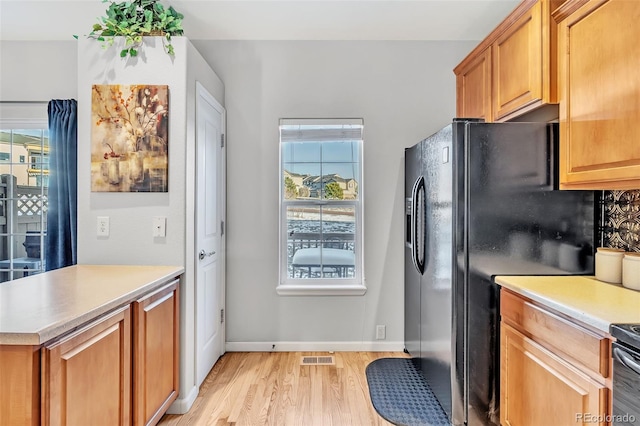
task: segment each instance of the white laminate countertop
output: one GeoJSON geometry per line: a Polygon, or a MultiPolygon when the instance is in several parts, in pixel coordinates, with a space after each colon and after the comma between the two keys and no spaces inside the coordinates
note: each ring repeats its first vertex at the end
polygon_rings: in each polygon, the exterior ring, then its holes
{"type": "Polygon", "coordinates": [[[185,268],[176,266],[89,265],[75,265],[7,282],[0,283],[0,345],[39,345],[55,338],[103,314],[133,301],[183,273],[185,268]]]}
{"type": "Polygon", "coordinates": [[[622,323],[640,323],[640,292],[626,288],[617,284],[611,284],[596,280],[594,276],[495,276],[495,282],[503,287],[513,291],[541,304],[607,333],[611,324],[622,323]]]}

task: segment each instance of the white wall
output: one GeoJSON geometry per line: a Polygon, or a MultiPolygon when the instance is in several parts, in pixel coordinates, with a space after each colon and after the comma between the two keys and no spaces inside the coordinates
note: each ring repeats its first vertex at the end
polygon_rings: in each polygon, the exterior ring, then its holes
{"type": "Polygon", "coordinates": [[[184,250],[178,249],[185,246],[185,197],[186,113],[186,52],[173,58],[161,51],[145,48],[146,59],[133,66],[119,57],[119,48],[115,46],[111,49],[103,50],[95,40],[81,39],[78,44],[78,227],[78,264],[151,264],[184,265],[184,250]],[[93,84],[167,84],[169,88],[169,131],[168,152],[169,164],[168,193],[119,193],[91,192],[91,96],[93,84]],[[167,236],[163,239],[154,239],[152,235],[152,216],[167,216],[167,236]],[[110,234],[107,238],[95,236],[96,221],[98,216],[108,216],[110,220],[110,234]]]}
{"type": "Polygon", "coordinates": [[[23,41],[0,41],[0,101],[47,102],[52,99],[75,99],[77,91],[77,72],[76,41],[70,37],[70,41],[37,42],[23,41]]]}
{"type": "MultiPolygon", "coordinates": [[[[263,349],[296,347],[285,342],[306,342],[315,347],[371,347],[375,341],[375,324],[386,324],[388,347],[401,350],[403,338],[403,150],[444,125],[455,115],[455,82],[452,68],[475,46],[475,42],[307,42],[191,41],[224,82],[228,140],[227,163],[227,334],[228,348],[254,348],[263,349]],[[368,290],[364,296],[296,297],[276,295],[278,277],[277,238],[278,222],[278,119],[284,117],[362,117],[365,121],[364,181],[365,221],[365,268],[368,290]]],[[[184,218],[177,205],[184,205],[184,195],[172,189],[183,187],[190,154],[170,152],[170,194],[90,194],[87,170],[80,172],[83,187],[79,218],[82,260],[108,263],[185,262],[179,255],[185,229],[174,229],[184,218]],[[166,213],[169,217],[167,243],[153,245],[149,217],[166,213]],[[99,213],[112,216],[112,237],[121,243],[99,241],[95,236],[95,218],[99,213]]],[[[76,66],[68,58],[76,53],[76,41],[66,42],[0,42],[2,69],[0,100],[40,100],[75,97],[74,86],[55,72],[56,78],[46,70],[69,67],[69,81],[76,66]],[[12,67],[17,50],[29,56],[43,54],[49,58],[49,65],[39,64],[38,71],[22,72],[12,67]],[[55,94],[57,87],[67,87],[61,95],[55,94]]],[[[91,73],[80,77],[85,87],[93,73],[104,72],[105,65],[88,64],[91,73]]],[[[172,147],[177,148],[183,135],[172,136],[172,147]]],[[[143,82],[153,83],[158,78],[152,75],[143,82]]],[[[163,80],[171,85],[171,74],[163,80]]]]}
{"type": "Polygon", "coordinates": [[[228,149],[227,154],[227,219],[227,349],[271,349],[273,343],[277,349],[403,349],[403,247],[404,149],[448,123],[455,114],[455,80],[452,69],[476,44],[469,42],[426,42],[218,41],[192,41],[225,83],[226,95],[228,149]],[[278,119],[300,117],[363,117],[365,122],[364,171],[365,274],[368,291],[364,296],[294,297],[277,295],[278,271],[278,119]],[[387,326],[387,342],[375,341],[375,327],[379,323],[387,326]]]}
{"type": "Polygon", "coordinates": [[[195,312],[193,229],[195,157],[195,85],[197,79],[215,97],[224,102],[224,85],[185,37],[175,37],[172,41],[176,53],[173,58],[160,49],[151,49],[154,42],[159,43],[159,39],[146,39],[135,65],[118,57],[119,47],[104,50],[93,40],[79,40],[78,45],[78,230],[78,264],[118,264],[177,265],[186,267],[181,286],[181,358],[179,399],[172,407],[172,412],[186,412],[197,395],[194,366],[195,312]],[[91,192],[90,160],[91,154],[91,93],[93,84],[156,84],[169,86],[168,193],[121,193],[91,192]],[[165,238],[154,238],[152,234],[152,216],[163,216],[167,217],[165,238]],[[110,220],[110,234],[108,238],[95,236],[97,216],[108,216],[110,220]]]}

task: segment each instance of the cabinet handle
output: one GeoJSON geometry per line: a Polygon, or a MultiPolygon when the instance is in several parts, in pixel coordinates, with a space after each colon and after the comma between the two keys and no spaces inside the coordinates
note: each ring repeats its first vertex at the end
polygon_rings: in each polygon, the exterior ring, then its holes
{"type": "Polygon", "coordinates": [[[614,355],[616,360],[620,362],[626,367],[632,370],[636,373],[640,375],[640,364],[637,363],[635,359],[622,349],[615,347],[613,350],[614,355]]]}

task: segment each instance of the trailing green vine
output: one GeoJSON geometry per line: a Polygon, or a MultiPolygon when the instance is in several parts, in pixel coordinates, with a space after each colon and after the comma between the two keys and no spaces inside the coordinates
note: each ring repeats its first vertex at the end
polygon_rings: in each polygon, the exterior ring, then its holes
{"type": "Polygon", "coordinates": [[[100,18],[98,23],[94,24],[91,32],[88,36],[102,42],[105,48],[112,46],[116,37],[125,37],[125,48],[120,51],[120,57],[136,57],[141,46],[143,36],[162,36],[165,49],[169,55],[174,55],[174,49],[171,43],[171,36],[183,36],[182,19],[185,17],[171,6],[166,8],[157,0],[143,0],[123,1],[118,3],[108,0],[103,0],[103,3],[110,3],[105,16],[100,18]]]}

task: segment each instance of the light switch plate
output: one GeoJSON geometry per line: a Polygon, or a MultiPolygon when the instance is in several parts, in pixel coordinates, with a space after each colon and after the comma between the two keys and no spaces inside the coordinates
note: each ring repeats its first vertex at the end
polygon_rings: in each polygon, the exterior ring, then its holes
{"type": "Polygon", "coordinates": [[[156,216],[154,216],[152,221],[153,225],[153,237],[166,237],[166,217],[156,216]]]}
{"type": "Polygon", "coordinates": [[[99,216],[101,217],[97,217],[97,236],[102,237],[108,237],[109,235],[110,230],[109,217],[107,216],[99,216]]]}

